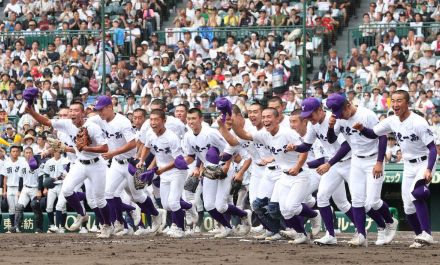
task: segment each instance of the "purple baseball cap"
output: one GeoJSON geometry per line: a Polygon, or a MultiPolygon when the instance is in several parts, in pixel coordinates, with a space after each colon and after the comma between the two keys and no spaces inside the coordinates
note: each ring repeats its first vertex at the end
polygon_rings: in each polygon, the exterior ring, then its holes
{"type": "Polygon", "coordinates": [[[301,115],[300,113],[301,118],[307,118],[316,110],[320,108],[321,104],[318,99],[317,99],[313,97],[308,97],[310,98],[306,98],[302,103],[302,110],[301,115]]]}
{"type": "Polygon", "coordinates": [[[96,102],[95,109],[97,110],[101,110],[105,107],[111,105],[112,105],[112,101],[111,97],[107,96],[99,96],[96,102]]]}
{"type": "Polygon", "coordinates": [[[332,93],[327,99],[326,104],[327,106],[338,119],[341,118],[341,115],[344,108],[344,103],[346,102],[346,98],[339,94],[336,93],[332,93]]]}

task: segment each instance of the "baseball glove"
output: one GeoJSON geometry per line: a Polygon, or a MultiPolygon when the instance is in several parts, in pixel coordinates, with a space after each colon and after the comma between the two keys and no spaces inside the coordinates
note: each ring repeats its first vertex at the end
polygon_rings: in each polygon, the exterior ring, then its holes
{"type": "Polygon", "coordinates": [[[140,175],[145,171],[145,168],[141,168],[136,171],[133,176],[134,185],[136,190],[140,190],[144,188],[147,184],[147,182],[143,181],[140,179],[140,175]]]}
{"type": "Polygon", "coordinates": [[[227,174],[223,172],[223,170],[221,166],[217,165],[215,166],[207,166],[205,167],[203,172],[202,173],[203,177],[206,177],[210,179],[217,180],[215,179],[221,180],[226,178],[227,176],[227,174]]]}
{"type": "Polygon", "coordinates": [[[64,153],[66,148],[66,145],[62,142],[56,139],[52,138],[47,138],[47,141],[49,145],[50,149],[52,149],[54,153],[55,152],[59,152],[64,153]]]}
{"type": "Polygon", "coordinates": [[[195,193],[200,181],[198,178],[191,176],[189,177],[188,177],[184,185],[184,189],[193,193],[195,193]]]}
{"type": "Polygon", "coordinates": [[[76,137],[75,142],[76,146],[79,151],[82,151],[83,148],[90,145],[91,143],[91,139],[88,133],[88,131],[86,127],[81,127],[76,137]]]}
{"type": "Polygon", "coordinates": [[[230,195],[234,195],[238,194],[238,193],[242,186],[242,182],[241,181],[233,180],[231,186],[230,195]]]}

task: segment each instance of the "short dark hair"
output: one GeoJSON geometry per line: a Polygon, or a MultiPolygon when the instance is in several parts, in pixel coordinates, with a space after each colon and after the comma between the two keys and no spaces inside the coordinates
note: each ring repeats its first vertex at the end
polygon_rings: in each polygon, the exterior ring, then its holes
{"type": "Polygon", "coordinates": [[[301,109],[297,109],[293,110],[290,114],[291,116],[300,115],[302,111],[301,109]]]}
{"type": "Polygon", "coordinates": [[[264,108],[262,104],[258,102],[255,102],[250,105],[251,106],[257,106],[260,108],[261,112],[264,108]]]}
{"type": "Polygon", "coordinates": [[[24,151],[29,150],[33,153],[33,148],[29,146],[25,148],[24,151]]]}
{"type": "Polygon", "coordinates": [[[392,94],[395,95],[393,94],[398,94],[403,95],[404,98],[407,103],[411,102],[410,101],[410,96],[408,92],[404,90],[397,90],[392,94]]]}
{"type": "Polygon", "coordinates": [[[277,102],[281,105],[283,105],[283,102],[281,98],[277,96],[274,96],[268,100],[268,103],[273,102],[277,102]]]}
{"type": "Polygon", "coordinates": [[[202,111],[200,109],[196,108],[192,108],[188,110],[188,114],[192,114],[197,113],[200,119],[201,118],[203,117],[202,111]]]}
{"type": "Polygon", "coordinates": [[[155,109],[151,111],[150,116],[151,118],[151,115],[158,115],[161,119],[165,120],[166,119],[166,115],[165,111],[164,111],[161,109],[155,109]]]}
{"type": "Polygon", "coordinates": [[[133,113],[138,112],[142,113],[142,115],[145,119],[147,116],[147,111],[146,110],[141,108],[138,108],[134,110],[133,113]]]}
{"type": "Polygon", "coordinates": [[[164,101],[161,99],[154,99],[151,103],[150,105],[159,105],[161,110],[166,109],[166,105],[164,101]]]}
{"type": "Polygon", "coordinates": [[[84,104],[82,102],[78,101],[73,101],[75,102],[72,102],[70,106],[75,105],[81,106],[80,107],[83,112],[84,110],[84,104]]]}
{"type": "Polygon", "coordinates": [[[23,150],[22,146],[14,145],[10,147],[10,153],[13,149],[17,149],[21,152],[23,150]]]}
{"type": "Polygon", "coordinates": [[[241,114],[241,110],[238,106],[234,104],[232,107],[232,113],[237,114],[241,114]]]}
{"type": "Polygon", "coordinates": [[[178,104],[175,108],[179,107],[183,107],[184,108],[186,112],[188,112],[188,108],[189,109],[187,105],[182,103],[180,104],[178,104]]]}
{"type": "Polygon", "coordinates": [[[278,112],[275,108],[268,107],[263,110],[269,110],[273,112],[271,113],[273,113],[275,117],[279,117],[279,113],[278,112]]]}

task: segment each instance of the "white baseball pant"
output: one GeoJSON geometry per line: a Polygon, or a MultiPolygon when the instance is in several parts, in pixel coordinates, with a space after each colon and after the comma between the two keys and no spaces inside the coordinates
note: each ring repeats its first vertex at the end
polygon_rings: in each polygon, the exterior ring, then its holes
{"type": "Polygon", "coordinates": [[[335,164],[330,168],[328,172],[321,176],[321,179],[319,185],[317,197],[317,201],[318,207],[326,207],[330,205],[330,198],[333,198],[334,201],[339,210],[345,213],[352,207],[346,196],[345,182],[349,183],[349,176],[346,172],[350,172],[350,160],[346,160],[335,164]]]}
{"type": "Polygon", "coordinates": [[[32,188],[24,186],[21,192],[17,203],[23,205],[25,208],[29,202],[35,198],[38,191],[38,188],[32,188]]]}
{"type": "Polygon", "coordinates": [[[62,193],[61,194],[62,184],[58,184],[53,188],[48,190],[47,196],[46,207],[46,212],[53,212],[54,204],[56,199],[58,198],[57,203],[55,206],[55,211],[60,211],[64,213],[66,212],[66,200],[62,193]]]}
{"type": "Polygon", "coordinates": [[[273,192],[272,197],[270,201],[279,203],[280,211],[285,219],[289,219],[295,216],[300,214],[302,210],[302,204],[308,195],[308,190],[310,183],[310,176],[307,168],[295,176],[288,175],[282,172],[282,175],[275,185],[273,192]]]}
{"type": "Polygon", "coordinates": [[[107,203],[105,199],[105,188],[106,178],[105,174],[107,169],[105,162],[101,159],[97,162],[89,165],[85,165],[78,161],[71,167],[69,172],[63,183],[61,191],[64,197],[71,196],[74,192],[76,187],[81,184],[87,179],[91,180],[90,181],[89,190],[86,192],[90,192],[95,201],[98,208],[104,208],[107,203]]]}
{"type": "Polygon", "coordinates": [[[233,176],[231,171],[233,167],[230,167],[226,178],[222,180],[213,180],[205,177],[203,178],[202,193],[205,210],[208,211],[216,209],[221,213],[227,212],[228,206],[228,201],[231,187],[231,183],[233,176]]]}
{"type": "Polygon", "coordinates": [[[271,198],[274,188],[275,184],[280,178],[282,174],[283,174],[281,169],[279,168],[272,170],[270,170],[266,165],[265,169],[264,174],[260,181],[260,184],[258,185],[257,198],[261,199],[266,198],[271,198]]]}
{"type": "Polygon", "coordinates": [[[10,186],[8,186],[7,189],[7,195],[8,211],[9,214],[15,214],[15,211],[16,205],[18,201],[19,195],[18,187],[10,186]]]}
{"type": "Polygon", "coordinates": [[[315,169],[310,169],[308,170],[310,181],[308,189],[306,198],[305,198],[304,202],[307,206],[311,208],[315,206],[316,202],[316,200],[314,196],[311,194],[313,193],[317,190],[318,190],[319,185],[321,176],[317,173],[315,169]]]}
{"type": "Polygon", "coordinates": [[[253,163],[252,162],[251,169],[251,175],[249,184],[248,188],[249,192],[249,199],[251,207],[252,208],[253,207],[253,203],[257,197],[257,195],[261,181],[264,176],[265,172],[265,167],[263,166],[258,166],[257,164],[253,163]]]}
{"type": "MultiPolygon", "coordinates": [[[[409,163],[408,161],[404,161],[404,165],[403,176],[401,186],[401,194],[404,206],[404,212],[408,215],[416,213],[416,209],[413,203],[415,199],[411,192],[414,190],[415,185],[419,180],[424,179],[424,174],[428,164],[427,160],[421,162],[415,163],[409,163]]],[[[434,164],[434,170],[436,167],[434,164]]],[[[433,170],[433,175],[435,172],[433,170]]]]}
{"type": "Polygon", "coordinates": [[[186,178],[188,174],[186,170],[180,170],[174,169],[161,175],[160,186],[160,196],[162,205],[164,210],[171,211],[177,211],[181,208],[180,203],[180,199],[181,199],[186,178]]]}
{"type": "Polygon", "coordinates": [[[121,190],[118,192],[118,188],[124,180],[128,180],[124,183],[129,189],[134,201],[136,202],[143,203],[147,197],[145,193],[141,190],[137,190],[134,185],[133,177],[128,170],[128,164],[120,164],[114,161],[111,166],[107,171],[107,175],[105,191],[105,199],[111,199],[117,197],[121,190]]]}
{"type": "Polygon", "coordinates": [[[381,199],[381,192],[382,186],[384,179],[383,175],[379,178],[374,178],[373,173],[373,168],[375,165],[377,160],[377,156],[374,156],[366,158],[359,158],[355,155],[352,155],[350,173],[349,186],[352,199],[352,207],[365,207],[365,211],[368,212],[371,208],[375,210],[379,209],[382,206],[383,202],[381,199]]]}

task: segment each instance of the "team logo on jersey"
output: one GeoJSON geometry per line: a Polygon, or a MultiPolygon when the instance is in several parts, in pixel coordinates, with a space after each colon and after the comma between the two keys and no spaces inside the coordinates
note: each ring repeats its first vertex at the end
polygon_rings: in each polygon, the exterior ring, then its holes
{"type": "Polygon", "coordinates": [[[280,153],[280,152],[287,153],[287,149],[286,151],[287,145],[285,145],[281,148],[269,147],[268,148],[272,154],[276,155],[280,153]]]}
{"type": "Polygon", "coordinates": [[[106,137],[106,138],[110,139],[111,137],[115,137],[115,139],[119,139],[123,137],[122,133],[121,132],[117,132],[113,134],[112,134],[105,130],[102,130],[106,137]]]}
{"type": "Polygon", "coordinates": [[[403,142],[404,140],[408,140],[412,142],[418,141],[420,140],[419,136],[418,136],[415,134],[414,133],[408,136],[403,136],[400,132],[398,133],[394,133],[395,137],[399,142],[403,142]]]}
{"type": "Polygon", "coordinates": [[[199,153],[203,152],[203,151],[208,149],[212,146],[209,144],[207,146],[203,147],[199,147],[198,145],[194,146],[191,147],[199,153]]]}
{"type": "Polygon", "coordinates": [[[155,145],[153,145],[153,148],[157,154],[159,152],[165,152],[163,153],[167,154],[171,153],[171,149],[170,147],[166,147],[163,149],[162,149],[155,145]]]}
{"type": "Polygon", "coordinates": [[[320,134],[316,134],[316,137],[321,140],[325,141],[329,141],[327,139],[327,136],[322,134],[321,132],[320,134]]]}
{"type": "Polygon", "coordinates": [[[363,134],[357,130],[353,129],[349,127],[345,127],[341,126],[340,131],[340,132],[345,134],[349,136],[351,136],[357,133],[361,135],[363,134]]]}
{"type": "Polygon", "coordinates": [[[431,136],[434,136],[434,134],[432,130],[428,128],[427,130],[427,134],[431,136]]]}

